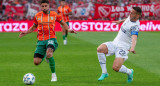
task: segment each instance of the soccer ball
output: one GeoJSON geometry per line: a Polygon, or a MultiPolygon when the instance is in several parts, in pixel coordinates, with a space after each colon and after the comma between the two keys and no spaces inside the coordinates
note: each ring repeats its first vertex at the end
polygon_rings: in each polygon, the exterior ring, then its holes
{"type": "Polygon", "coordinates": [[[35,83],[35,77],[32,73],[28,73],[26,74],[25,74],[23,78],[23,82],[28,85],[31,85],[35,83]]]}

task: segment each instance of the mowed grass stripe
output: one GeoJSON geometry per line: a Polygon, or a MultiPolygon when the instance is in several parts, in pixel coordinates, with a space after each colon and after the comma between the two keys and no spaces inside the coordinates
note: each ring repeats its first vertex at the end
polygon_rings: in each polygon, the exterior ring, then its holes
{"type": "MultiPolygon", "coordinates": [[[[159,75],[160,75],[160,69],[159,65],[160,61],[159,55],[160,56],[159,50],[160,48],[159,44],[160,38],[159,40],[160,34],[160,32],[140,32],[138,38],[138,40],[136,48],[137,54],[133,55],[134,54],[129,54],[129,58],[128,61],[129,61],[136,65],[159,75]]],[[[75,35],[72,35],[72,36],[86,41],[92,43],[96,45],[94,46],[97,46],[104,42],[108,41],[112,41],[116,36],[118,32],[83,32],[83,33],[75,35]]]]}
{"type": "MultiPolygon", "coordinates": [[[[96,52],[96,49],[98,45],[93,44],[82,39],[73,37],[70,33],[69,35],[68,42],[68,46],[63,46],[63,42],[61,33],[59,32],[58,31],[57,36],[59,44],[59,47],[54,54],[54,56],[56,63],[56,69],[58,78],[58,82],[54,83],[50,82],[51,75],[50,73],[49,64],[48,64],[44,61],[41,65],[37,66],[36,67],[33,63],[33,55],[36,45],[36,33],[30,34],[22,39],[18,39],[17,36],[20,33],[3,33],[1,34],[2,38],[0,38],[0,40],[3,40],[3,44],[10,42],[9,45],[1,46],[0,50],[0,58],[1,56],[0,65],[0,86],[25,86],[22,80],[24,74],[29,72],[33,73],[36,77],[36,81],[35,86],[107,86],[129,86],[127,85],[136,86],[158,86],[159,84],[159,78],[155,75],[147,71],[142,68],[135,65],[127,61],[125,64],[130,68],[134,68],[135,69],[134,82],[131,84],[126,83],[127,77],[126,75],[119,73],[117,73],[112,70],[112,66],[114,58],[114,56],[108,57],[107,60],[107,65],[108,71],[110,75],[108,78],[101,82],[98,82],[97,80],[101,73],[101,71],[98,60],[96,52]],[[5,36],[7,35],[13,36],[6,39],[5,40],[5,36]],[[14,46],[14,44],[15,44],[20,46],[14,46]],[[9,52],[13,54],[9,54],[6,52],[9,52]],[[5,52],[1,52],[2,51],[7,51],[5,52]],[[27,53],[29,54],[24,54],[27,53]]],[[[83,31],[82,33],[80,32],[75,36],[79,36],[79,33],[83,35],[83,31]]],[[[87,36],[92,33],[90,33],[86,34],[86,38],[87,36]]],[[[95,35],[94,33],[93,38],[95,35]]],[[[97,35],[98,37],[98,32],[97,35]]]]}

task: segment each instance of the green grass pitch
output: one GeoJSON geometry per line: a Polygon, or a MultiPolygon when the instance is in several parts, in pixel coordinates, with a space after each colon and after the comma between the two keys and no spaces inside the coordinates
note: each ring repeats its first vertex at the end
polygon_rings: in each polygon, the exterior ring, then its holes
{"type": "Polygon", "coordinates": [[[108,41],[112,41],[117,34],[117,32],[78,32],[78,34],[69,34],[68,39],[68,45],[64,47],[61,32],[56,33],[59,46],[53,55],[56,63],[56,71],[58,79],[58,82],[51,82],[51,72],[49,68],[49,64],[44,60],[38,67],[33,64],[33,57],[34,51],[36,47],[36,33],[32,33],[22,38],[18,38],[19,33],[0,33],[0,86],[27,86],[22,82],[24,74],[29,73],[33,73],[36,77],[36,83],[32,86],[160,86],[160,32],[140,32],[138,38],[136,49],[137,54],[129,53],[129,59],[124,64],[129,68],[134,68],[134,79],[133,83],[127,84],[127,75],[113,71],[112,68],[113,61],[115,57],[113,56],[107,57],[107,68],[110,76],[103,81],[97,81],[98,77],[101,75],[101,71],[96,52],[97,47],[102,43],[108,41]]]}

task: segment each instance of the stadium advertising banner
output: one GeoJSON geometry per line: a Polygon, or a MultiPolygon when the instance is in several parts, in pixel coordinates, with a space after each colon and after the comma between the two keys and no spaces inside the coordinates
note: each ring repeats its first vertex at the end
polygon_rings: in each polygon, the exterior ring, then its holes
{"type": "MultiPolygon", "coordinates": [[[[0,22],[0,32],[21,32],[26,31],[33,25],[33,21],[18,21],[20,22],[16,21],[18,22],[15,21],[13,22],[0,22]]],[[[57,31],[61,31],[61,28],[59,23],[57,21],[56,23],[55,30],[57,31]]],[[[37,31],[37,30],[36,29],[36,31],[37,31]]]]}
{"type": "Polygon", "coordinates": [[[12,15],[23,16],[24,16],[24,13],[25,7],[21,6],[23,7],[10,6],[6,6],[5,13],[7,15],[11,12],[12,15]]]}
{"type": "Polygon", "coordinates": [[[28,11],[26,16],[28,17],[29,16],[34,17],[36,13],[40,11],[40,9],[39,5],[31,3],[29,4],[28,5],[28,11]]]}
{"type": "MultiPolygon", "coordinates": [[[[120,25],[116,25],[110,21],[81,21],[77,20],[79,21],[70,21],[69,25],[70,27],[70,29],[72,29],[76,31],[98,31],[102,32],[102,31],[106,32],[115,31],[119,31],[119,30],[121,26],[121,23],[120,25]]],[[[20,32],[28,30],[30,26],[31,27],[33,25],[33,21],[21,21],[19,22],[0,22],[0,32],[20,32]]],[[[140,21],[140,31],[160,31],[160,21],[140,21]]],[[[55,31],[61,31],[61,28],[59,23],[57,22],[56,21],[55,31]]]]}
{"type": "Polygon", "coordinates": [[[75,18],[76,17],[88,17],[89,15],[89,11],[91,11],[91,9],[93,6],[93,4],[91,3],[85,3],[87,4],[83,4],[74,8],[72,8],[72,12],[75,18]]]}
{"type": "MultiPolygon", "coordinates": [[[[120,28],[122,24],[119,25],[115,25],[115,23],[113,23],[110,21],[72,21],[68,24],[70,25],[70,29],[72,29],[76,31],[105,31],[103,32],[107,31],[105,32],[114,31],[119,31],[120,28]]],[[[160,31],[160,21],[140,21],[140,31],[160,31]]]]}
{"type": "Polygon", "coordinates": [[[142,5],[136,4],[128,5],[123,7],[117,6],[105,5],[99,4],[95,4],[95,14],[94,18],[96,19],[99,18],[114,17],[127,17],[129,15],[131,8],[137,6],[141,8],[142,10],[142,16],[160,16],[159,14],[160,12],[160,5],[156,4],[158,5],[146,4],[140,4],[142,5]]]}

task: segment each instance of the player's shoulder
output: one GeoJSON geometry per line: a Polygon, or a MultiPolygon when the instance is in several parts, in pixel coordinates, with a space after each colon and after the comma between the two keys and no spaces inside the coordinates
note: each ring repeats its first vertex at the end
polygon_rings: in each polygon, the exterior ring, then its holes
{"type": "Polygon", "coordinates": [[[134,21],[133,24],[135,26],[140,26],[140,23],[138,19],[135,23],[134,21]]]}
{"type": "Polygon", "coordinates": [[[138,24],[136,25],[140,25],[140,21],[138,19],[136,23],[138,24]]]}
{"type": "Polygon", "coordinates": [[[140,26],[140,24],[137,20],[136,22],[132,24],[130,29],[133,31],[133,30],[136,31],[134,30],[139,30],[140,26]]]}
{"type": "Polygon", "coordinates": [[[65,8],[71,8],[67,5],[65,5],[65,8]]]}
{"type": "Polygon", "coordinates": [[[60,6],[57,8],[60,9],[62,7],[60,6]]]}
{"type": "Polygon", "coordinates": [[[57,12],[54,11],[50,11],[50,14],[53,15],[57,15],[57,12]]]}
{"type": "Polygon", "coordinates": [[[37,13],[36,12],[35,16],[39,16],[42,15],[43,12],[41,11],[37,13]]]}

